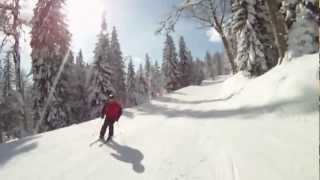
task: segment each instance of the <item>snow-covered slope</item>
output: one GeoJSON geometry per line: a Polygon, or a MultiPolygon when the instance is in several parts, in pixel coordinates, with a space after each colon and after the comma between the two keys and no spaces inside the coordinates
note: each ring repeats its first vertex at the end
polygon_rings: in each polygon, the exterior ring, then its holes
{"type": "Polygon", "coordinates": [[[317,180],[319,176],[318,151],[319,139],[318,135],[319,127],[317,86],[318,82],[317,71],[318,66],[317,55],[309,55],[275,68],[262,76],[251,80],[246,78],[240,73],[224,81],[227,77],[223,77],[211,82],[207,81],[201,86],[191,86],[136,108],[126,110],[119,123],[115,125],[115,141],[107,145],[96,141],[102,121],[98,119],[89,122],[26,138],[6,144],[0,145],[0,180],[15,180],[74,179],[119,179],[174,180],[181,179],[240,180],[317,180]]]}

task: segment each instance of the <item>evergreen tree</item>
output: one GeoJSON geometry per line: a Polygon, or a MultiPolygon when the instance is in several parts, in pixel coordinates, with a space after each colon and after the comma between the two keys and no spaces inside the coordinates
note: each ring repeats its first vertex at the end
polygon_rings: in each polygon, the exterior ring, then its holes
{"type": "Polygon", "coordinates": [[[144,78],[146,82],[147,86],[147,93],[148,101],[150,101],[152,96],[151,87],[152,69],[149,55],[147,53],[145,56],[145,66],[144,70],[145,70],[144,74],[144,78]]]}
{"type": "Polygon", "coordinates": [[[163,53],[163,61],[162,68],[164,75],[164,87],[168,92],[176,90],[180,88],[181,86],[179,79],[181,77],[181,73],[179,71],[177,55],[173,39],[172,38],[169,34],[167,34],[164,48],[163,53]]]}
{"type": "Polygon", "coordinates": [[[205,70],[205,77],[208,78],[214,79],[216,74],[216,70],[215,63],[213,60],[213,58],[209,52],[207,50],[205,57],[205,65],[206,63],[205,70]]]}
{"type": "Polygon", "coordinates": [[[191,65],[191,83],[192,85],[196,84],[195,82],[197,77],[196,76],[196,64],[193,58],[192,53],[189,49],[188,54],[188,58],[191,65]]]}
{"type": "Polygon", "coordinates": [[[75,64],[75,59],[74,54],[72,50],[70,50],[68,55],[65,67],[66,69],[66,66],[73,64],[75,64]]]}
{"type": "Polygon", "coordinates": [[[77,57],[76,58],[76,64],[83,67],[85,64],[83,58],[82,50],[80,48],[80,52],[79,50],[77,57]]]}
{"type": "Polygon", "coordinates": [[[120,44],[118,38],[117,32],[115,27],[113,27],[111,42],[111,46],[110,44],[111,50],[111,58],[113,71],[112,78],[112,85],[113,85],[115,89],[115,93],[117,97],[122,103],[123,104],[125,104],[126,98],[125,76],[125,67],[124,62],[122,57],[122,53],[120,48],[120,44]]]}
{"type": "MultiPolygon", "coordinates": [[[[7,46],[8,50],[7,52],[11,53],[14,65],[14,69],[15,75],[14,74],[15,82],[15,90],[22,96],[21,79],[20,80],[21,74],[21,67],[20,44],[22,28],[22,24],[23,20],[21,16],[21,0],[4,0],[6,1],[1,1],[0,6],[1,4],[0,11],[0,28],[1,36],[3,37],[3,41],[1,42],[0,53],[5,48],[3,47],[7,46]]],[[[23,97],[20,97],[22,99],[23,101],[23,97]]]]}
{"type": "Polygon", "coordinates": [[[72,84],[73,86],[74,87],[70,88],[75,90],[73,95],[74,99],[72,103],[72,108],[73,116],[76,121],[76,122],[80,122],[88,120],[91,120],[85,118],[86,108],[84,107],[86,107],[88,103],[87,98],[88,90],[87,77],[89,69],[87,65],[86,67],[83,57],[83,55],[82,50],[80,50],[76,58],[76,63],[73,68],[72,74],[72,78],[74,83],[72,84]]]}
{"type": "Polygon", "coordinates": [[[267,5],[265,0],[256,0],[256,3],[254,7],[256,10],[256,20],[255,27],[257,34],[258,39],[262,42],[263,48],[263,52],[265,56],[266,60],[267,70],[268,70],[275,66],[277,63],[279,55],[278,52],[277,47],[275,44],[275,38],[273,33],[272,32],[272,24],[271,24],[269,11],[267,9],[267,5]]]}
{"type": "Polygon", "coordinates": [[[126,106],[130,107],[133,106],[138,105],[138,103],[136,97],[136,77],[134,69],[134,66],[132,62],[132,60],[130,57],[129,61],[127,73],[127,79],[126,77],[127,84],[126,82],[127,88],[127,101],[126,106]]]}
{"type": "Polygon", "coordinates": [[[54,1],[46,0],[39,0],[36,5],[32,21],[31,42],[32,54],[31,52],[32,62],[32,69],[35,93],[34,108],[34,119],[36,122],[36,132],[40,126],[40,131],[45,131],[54,129],[65,126],[68,119],[66,109],[64,106],[62,97],[65,89],[60,82],[54,87],[53,87],[55,79],[56,78],[60,67],[63,67],[63,59],[68,53],[71,36],[64,21],[64,15],[62,14],[62,10],[65,0],[58,0],[54,1]],[[50,97],[50,91],[53,92],[50,97]]]}
{"type": "Polygon", "coordinates": [[[247,0],[239,0],[233,2],[233,31],[237,36],[237,55],[236,60],[238,64],[238,69],[248,72],[250,76],[257,76],[262,74],[272,67],[275,63],[271,61],[271,57],[268,57],[270,53],[266,53],[268,48],[272,46],[266,34],[267,31],[264,24],[266,20],[264,4],[261,0],[255,0],[251,1],[247,0]]]}
{"type": "MultiPolygon", "coordinates": [[[[21,107],[25,107],[22,84],[21,75],[22,77],[21,68],[21,59],[20,52],[21,48],[20,46],[22,27],[23,20],[21,14],[21,0],[4,0],[6,1],[1,1],[0,6],[1,4],[0,11],[0,33],[2,38],[0,48],[0,57],[2,54],[2,52],[9,53],[13,63],[12,67],[14,67],[14,74],[12,74],[13,82],[15,85],[13,90],[16,91],[13,93],[17,101],[19,103],[19,107],[16,107],[17,109],[21,107]]],[[[27,135],[26,117],[23,117],[26,119],[22,119],[19,126],[20,134],[19,138],[27,135]]],[[[24,110],[20,113],[23,115],[28,114],[24,110]]],[[[1,77],[1,72],[0,75],[1,77]]]]}
{"type": "Polygon", "coordinates": [[[3,96],[9,96],[10,92],[14,89],[12,88],[13,76],[13,67],[12,60],[10,54],[11,53],[7,53],[7,55],[5,59],[4,69],[3,74],[3,83],[4,81],[3,90],[3,96]]]}
{"type": "Polygon", "coordinates": [[[188,56],[188,51],[186,45],[186,44],[183,37],[181,35],[179,43],[179,60],[180,58],[179,65],[181,75],[180,82],[182,87],[185,87],[190,85],[191,81],[191,67],[190,62],[188,56]]]}
{"type": "Polygon", "coordinates": [[[86,99],[87,97],[86,76],[87,72],[86,71],[86,67],[84,66],[83,59],[81,51],[80,51],[77,56],[75,61],[72,53],[69,54],[68,60],[65,66],[65,70],[62,75],[61,79],[62,79],[65,84],[66,82],[67,90],[64,98],[65,100],[69,118],[68,125],[81,122],[86,120],[88,119],[84,118],[85,108],[87,103],[86,99]]]}
{"type": "Polygon", "coordinates": [[[63,92],[60,97],[63,101],[63,107],[65,111],[68,118],[65,123],[66,123],[66,126],[76,123],[74,116],[73,108],[73,104],[75,100],[75,92],[78,90],[74,88],[74,84],[76,83],[73,78],[74,66],[75,66],[74,61],[75,63],[74,53],[70,50],[66,61],[64,67],[64,69],[61,74],[59,81],[61,88],[63,88],[63,92]]]}
{"type": "Polygon", "coordinates": [[[14,89],[12,84],[14,83],[15,79],[14,75],[15,75],[13,60],[12,54],[8,52],[4,60],[3,79],[3,85],[1,90],[3,91],[0,98],[0,133],[3,133],[0,138],[0,142],[2,142],[14,138],[21,137],[21,126],[20,126],[24,119],[23,112],[24,114],[21,104],[21,99],[19,99],[18,92],[14,89]]]}
{"type": "Polygon", "coordinates": [[[157,61],[156,60],[153,66],[151,66],[151,80],[150,87],[151,97],[155,97],[161,95],[162,93],[162,74],[159,66],[157,61]]]}
{"type": "Polygon", "coordinates": [[[145,69],[144,75],[146,78],[150,76],[151,72],[151,62],[149,54],[147,53],[145,56],[145,66],[144,71],[145,69]]]}
{"type": "Polygon", "coordinates": [[[144,75],[144,70],[142,66],[142,64],[140,64],[139,68],[136,75],[136,86],[137,98],[137,102],[138,104],[142,104],[148,101],[148,87],[147,82],[144,75]]]}
{"type": "Polygon", "coordinates": [[[222,54],[218,52],[217,52],[213,55],[212,59],[214,63],[215,61],[216,67],[216,74],[219,75],[223,75],[224,73],[224,65],[225,67],[222,54]]]}
{"type": "Polygon", "coordinates": [[[193,66],[193,74],[192,72],[193,76],[193,84],[197,85],[201,85],[201,84],[205,77],[204,68],[205,65],[204,64],[199,58],[196,58],[195,63],[194,61],[192,68],[193,66]]]}
{"type": "Polygon", "coordinates": [[[312,17],[312,13],[306,7],[298,4],[294,10],[294,12],[296,15],[292,23],[292,26],[290,26],[288,37],[288,45],[289,59],[296,57],[302,56],[304,54],[310,54],[319,51],[319,43],[318,41],[319,33],[318,29],[319,27],[315,19],[313,18],[312,17]]]}
{"type": "Polygon", "coordinates": [[[98,41],[95,48],[94,53],[94,62],[92,70],[93,70],[91,79],[91,83],[89,91],[90,92],[88,101],[90,106],[88,116],[89,114],[89,119],[96,118],[101,115],[101,110],[111,91],[112,92],[116,92],[112,84],[112,76],[114,72],[112,67],[111,54],[110,44],[107,31],[107,26],[106,21],[104,15],[103,17],[100,34],[98,36],[98,41]]]}

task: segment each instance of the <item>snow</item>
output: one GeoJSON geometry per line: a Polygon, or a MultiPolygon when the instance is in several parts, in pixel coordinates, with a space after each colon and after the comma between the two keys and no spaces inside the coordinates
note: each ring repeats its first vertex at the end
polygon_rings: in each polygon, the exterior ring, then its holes
{"type": "Polygon", "coordinates": [[[207,31],[207,35],[209,36],[209,40],[212,42],[216,43],[217,42],[221,42],[221,38],[218,32],[213,28],[211,28],[211,29],[207,31]]]}
{"type": "Polygon", "coordinates": [[[294,57],[298,57],[304,54],[309,54],[314,53],[319,51],[319,45],[318,41],[319,33],[318,26],[317,22],[310,17],[311,16],[309,10],[305,7],[301,5],[300,4],[297,8],[297,13],[295,21],[289,31],[288,38],[288,56],[289,60],[294,57]]]}
{"type": "Polygon", "coordinates": [[[277,67],[255,79],[248,79],[240,73],[232,77],[220,77],[214,81],[207,81],[201,86],[190,86],[154,100],[147,104],[125,110],[124,115],[115,126],[115,143],[108,145],[96,141],[102,121],[99,119],[65,128],[29,137],[16,141],[0,145],[0,180],[75,179],[154,179],[199,179],[232,180],[313,180],[319,179],[319,162],[318,149],[319,143],[318,88],[317,84],[318,54],[303,56],[292,61],[277,67]]]}

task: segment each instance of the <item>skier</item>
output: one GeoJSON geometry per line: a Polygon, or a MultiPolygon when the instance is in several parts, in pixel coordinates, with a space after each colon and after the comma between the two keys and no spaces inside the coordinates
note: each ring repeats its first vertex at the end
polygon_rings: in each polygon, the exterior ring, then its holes
{"type": "Polygon", "coordinates": [[[109,134],[107,140],[108,141],[112,139],[113,133],[114,128],[113,127],[114,123],[119,120],[119,119],[122,114],[122,108],[120,104],[114,98],[113,94],[111,93],[110,92],[108,101],[107,101],[102,110],[101,117],[102,118],[104,118],[105,115],[105,118],[104,123],[100,131],[100,140],[104,140],[104,138],[107,127],[109,127],[109,134]]]}

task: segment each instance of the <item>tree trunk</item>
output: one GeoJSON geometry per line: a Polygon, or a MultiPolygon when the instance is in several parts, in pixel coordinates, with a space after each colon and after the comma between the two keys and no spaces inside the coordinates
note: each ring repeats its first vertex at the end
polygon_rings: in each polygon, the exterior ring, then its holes
{"type": "MultiPolygon", "coordinates": [[[[231,66],[232,72],[234,75],[237,71],[237,68],[235,63],[234,60],[234,56],[233,56],[230,44],[226,37],[222,26],[223,20],[219,21],[217,15],[216,17],[216,13],[213,2],[211,1],[210,0],[210,5],[213,21],[212,26],[213,24],[213,28],[215,28],[220,35],[225,49],[228,60],[231,66]]],[[[223,13],[223,17],[220,18],[224,18],[224,14],[223,13]]]]}
{"type": "Polygon", "coordinates": [[[228,41],[224,35],[223,33],[221,36],[222,40],[226,53],[228,60],[231,66],[232,72],[234,75],[237,71],[237,68],[235,63],[234,61],[234,57],[233,57],[231,49],[228,41]]]}
{"type": "Polygon", "coordinates": [[[233,74],[237,73],[237,67],[234,61],[234,58],[232,53],[231,46],[228,40],[225,35],[221,26],[221,25],[218,24],[218,20],[214,15],[214,19],[213,17],[216,26],[214,27],[215,29],[220,35],[223,45],[224,49],[225,49],[227,57],[231,67],[232,73],[233,74]]]}
{"type": "Polygon", "coordinates": [[[21,77],[21,65],[20,46],[20,37],[19,26],[21,25],[19,21],[19,16],[20,6],[19,1],[21,0],[14,0],[14,6],[12,10],[13,20],[12,30],[13,34],[14,41],[13,50],[13,57],[15,65],[15,74],[16,90],[18,93],[20,97],[18,97],[21,105],[23,109],[23,119],[21,123],[20,121],[20,128],[21,132],[20,134],[22,137],[25,136],[27,127],[27,122],[26,109],[24,101],[24,94],[22,86],[21,77]]]}
{"type": "Polygon", "coordinates": [[[218,20],[214,15],[214,20],[216,27],[214,27],[219,34],[220,34],[223,44],[227,57],[228,60],[230,64],[232,72],[234,75],[237,71],[237,67],[234,61],[234,57],[232,53],[231,46],[229,42],[226,37],[222,27],[219,23],[218,25],[218,20]]]}
{"type": "Polygon", "coordinates": [[[287,30],[285,22],[281,14],[279,14],[278,7],[278,3],[274,2],[274,0],[267,0],[266,2],[266,6],[269,13],[272,27],[273,35],[275,39],[275,45],[277,46],[278,56],[278,64],[282,64],[281,63],[285,55],[285,53],[287,50],[287,40],[285,37],[286,33],[287,35],[287,30]]]}
{"type": "Polygon", "coordinates": [[[14,40],[13,51],[13,57],[15,65],[15,71],[16,89],[19,93],[23,94],[21,85],[21,81],[20,62],[21,60],[19,47],[20,45],[20,35],[19,30],[18,30],[20,25],[19,18],[19,8],[20,8],[19,4],[19,0],[14,0],[14,7],[12,10],[13,19],[12,30],[13,34],[12,35],[14,40]]]}

